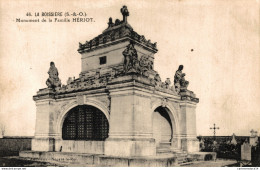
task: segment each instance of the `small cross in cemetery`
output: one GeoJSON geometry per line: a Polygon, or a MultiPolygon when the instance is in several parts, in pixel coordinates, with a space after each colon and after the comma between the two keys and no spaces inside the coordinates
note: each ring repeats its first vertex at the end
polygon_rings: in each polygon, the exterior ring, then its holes
{"type": "Polygon", "coordinates": [[[216,128],[215,122],[213,127],[210,127],[210,129],[213,129],[214,138],[215,140],[216,134],[216,130],[219,130],[221,128],[217,127],[216,128]]]}

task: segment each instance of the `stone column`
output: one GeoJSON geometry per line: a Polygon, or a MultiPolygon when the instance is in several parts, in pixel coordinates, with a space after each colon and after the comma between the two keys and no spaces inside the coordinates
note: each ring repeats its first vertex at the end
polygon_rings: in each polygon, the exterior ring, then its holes
{"type": "Polygon", "coordinates": [[[105,154],[115,156],[149,156],[156,155],[156,150],[155,141],[152,137],[152,114],[150,96],[149,92],[147,90],[131,86],[120,88],[118,86],[114,86],[113,89],[110,89],[111,101],[110,124],[109,133],[109,138],[105,142],[105,154]]]}
{"type": "Polygon", "coordinates": [[[181,114],[180,119],[180,131],[181,145],[181,149],[188,152],[198,152],[199,150],[199,140],[197,139],[196,126],[196,103],[191,101],[185,100],[180,103],[180,110],[181,114]]]}

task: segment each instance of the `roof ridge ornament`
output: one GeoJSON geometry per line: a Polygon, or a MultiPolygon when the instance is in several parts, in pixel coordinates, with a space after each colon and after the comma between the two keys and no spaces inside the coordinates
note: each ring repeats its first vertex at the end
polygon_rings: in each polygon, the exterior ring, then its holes
{"type": "Polygon", "coordinates": [[[127,16],[129,16],[129,12],[127,8],[128,7],[124,5],[121,9],[121,12],[123,16],[123,22],[126,23],[127,23],[127,16]]]}
{"type": "Polygon", "coordinates": [[[110,17],[109,20],[108,24],[108,28],[115,26],[114,25],[112,17],[110,17]]]}

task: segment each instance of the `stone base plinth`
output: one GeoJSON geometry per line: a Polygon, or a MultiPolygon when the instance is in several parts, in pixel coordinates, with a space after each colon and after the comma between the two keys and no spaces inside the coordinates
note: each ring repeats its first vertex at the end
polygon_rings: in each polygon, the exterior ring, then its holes
{"type": "Polygon", "coordinates": [[[55,151],[55,139],[53,138],[35,138],[33,139],[32,140],[32,150],[35,151],[55,151]]]}
{"type": "Polygon", "coordinates": [[[153,139],[132,139],[112,138],[108,138],[105,142],[105,155],[114,156],[124,156],[122,157],[131,156],[152,156],[156,155],[156,147],[155,140],[153,139]]]}
{"type": "Polygon", "coordinates": [[[99,160],[100,166],[104,166],[123,167],[171,167],[178,166],[178,162],[176,157],[170,156],[161,156],[143,157],[122,157],[104,156],[99,156],[99,160]]]}
{"type": "Polygon", "coordinates": [[[193,139],[182,139],[181,141],[182,145],[181,143],[183,151],[186,151],[190,153],[195,152],[199,152],[199,140],[195,138],[193,139]]]}
{"type": "Polygon", "coordinates": [[[191,140],[187,140],[187,151],[190,152],[199,152],[199,140],[195,139],[191,140]]]}
{"type": "Polygon", "coordinates": [[[109,166],[120,167],[169,167],[178,166],[178,163],[177,158],[171,155],[161,156],[139,157],[118,157],[108,156],[93,154],[68,153],[64,152],[46,152],[26,151],[20,151],[19,156],[23,158],[27,158],[36,160],[40,161],[51,162],[58,162],[67,164],[70,166],[79,166],[77,165],[86,166],[101,166],[105,167],[109,166]]]}
{"type": "Polygon", "coordinates": [[[74,164],[86,164],[92,165],[94,161],[94,155],[92,154],[83,154],[77,153],[59,152],[49,152],[31,151],[20,151],[19,153],[19,157],[26,158],[28,158],[40,161],[51,162],[56,162],[74,164]]]}
{"type": "Polygon", "coordinates": [[[104,154],[104,141],[83,141],[85,140],[80,141],[66,140],[62,140],[61,143],[61,147],[63,147],[59,150],[55,150],[57,151],[68,152],[82,153],[97,154],[104,154]]]}

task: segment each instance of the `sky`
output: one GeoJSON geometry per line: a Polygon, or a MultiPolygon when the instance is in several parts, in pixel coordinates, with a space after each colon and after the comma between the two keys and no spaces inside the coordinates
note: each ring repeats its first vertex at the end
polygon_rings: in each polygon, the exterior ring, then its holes
{"type": "Polygon", "coordinates": [[[118,0],[82,1],[70,0],[58,1],[32,1],[26,0],[16,1],[12,0],[8,1],[0,0],[1,4],[0,17],[0,74],[0,122],[6,126],[6,135],[25,136],[33,136],[35,127],[36,107],[32,97],[40,89],[46,87],[45,82],[48,77],[49,62],[53,60],[59,71],[59,77],[64,85],[69,77],[78,77],[81,70],[81,56],[77,51],[79,42],[84,42],[91,39],[100,34],[106,29],[109,17],[123,19],[119,9],[126,4],[130,13],[128,21],[135,31],[149,39],[153,42],[157,42],[158,52],[155,56],[155,67],[163,80],[169,77],[173,81],[174,74],[180,64],[183,64],[186,75],[186,79],[190,82],[189,89],[195,92],[200,101],[197,106],[197,135],[213,135],[212,130],[208,129],[215,123],[220,128],[216,135],[250,135],[250,130],[254,129],[260,133],[260,58],[259,41],[260,35],[259,26],[259,0],[159,0],[136,0],[128,1],[118,0]],[[17,17],[25,20],[27,11],[33,13],[38,12],[86,12],[88,17],[93,18],[94,22],[71,22],[21,23],[15,22],[17,17]]]}

